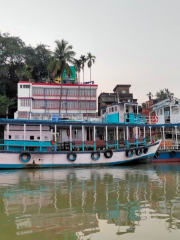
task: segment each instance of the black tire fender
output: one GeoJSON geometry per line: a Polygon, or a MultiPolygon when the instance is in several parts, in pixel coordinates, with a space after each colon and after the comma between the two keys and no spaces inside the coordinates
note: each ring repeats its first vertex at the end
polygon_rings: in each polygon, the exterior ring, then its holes
{"type": "Polygon", "coordinates": [[[69,162],[70,160],[72,162],[76,160],[77,156],[78,155],[74,152],[71,152],[67,154],[67,158],[69,162]],[[73,159],[72,157],[73,155],[73,159]]]}
{"type": "Polygon", "coordinates": [[[113,151],[110,149],[104,151],[104,156],[107,158],[111,158],[113,155],[113,151]]]}

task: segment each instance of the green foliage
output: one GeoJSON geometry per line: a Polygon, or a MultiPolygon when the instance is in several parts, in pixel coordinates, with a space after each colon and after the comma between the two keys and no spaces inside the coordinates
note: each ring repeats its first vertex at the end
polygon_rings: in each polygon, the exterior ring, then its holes
{"type": "Polygon", "coordinates": [[[15,98],[13,98],[9,99],[8,97],[0,95],[0,107],[1,105],[0,110],[0,116],[1,116],[5,117],[3,116],[8,115],[8,112],[9,108],[15,104],[15,98]]]}
{"type": "Polygon", "coordinates": [[[149,99],[150,101],[153,96],[151,92],[150,92],[146,95],[150,98],[149,99]]]}
{"type": "Polygon", "coordinates": [[[172,93],[167,89],[163,89],[159,90],[156,94],[156,98],[160,101],[167,99],[171,99],[170,100],[173,98],[174,94],[175,93],[172,93]]]}
{"type": "Polygon", "coordinates": [[[146,109],[146,103],[144,101],[141,105],[142,108],[145,109],[146,109]]]}
{"type": "Polygon", "coordinates": [[[68,42],[63,39],[60,41],[56,40],[55,43],[56,43],[56,47],[54,52],[50,60],[50,62],[48,66],[48,69],[50,73],[53,78],[60,77],[61,77],[65,69],[66,71],[66,73],[70,75],[71,73],[69,63],[73,63],[74,61],[75,52],[71,49],[73,49],[73,46],[68,44],[68,42]]]}
{"type": "Polygon", "coordinates": [[[74,59],[73,63],[78,73],[79,72],[80,72],[82,64],[82,60],[80,59],[74,59]]]}
{"type": "Polygon", "coordinates": [[[95,61],[96,57],[94,56],[89,52],[88,54],[87,52],[87,62],[88,60],[87,64],[90,69],[92,65],[92,64],[96,62],[95,61]]]}

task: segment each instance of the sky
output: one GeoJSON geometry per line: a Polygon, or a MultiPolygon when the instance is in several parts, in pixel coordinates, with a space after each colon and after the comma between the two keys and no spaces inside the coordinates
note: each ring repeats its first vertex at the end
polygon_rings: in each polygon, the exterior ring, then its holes
{"type": "MultiPolygon", "coordinates": [[[[90,52],[96,57],[96,61],[92,68],[92,78],[98,86],[98,95],[102,92],[113,92],[114,87],[118,84],[131,84],[130,92],[134,94],[134,98],[137,98],[140,104],[148,99],[147,94],[150,90],[155,97],[156,92],[161,89],[167,88],[174,93],[176,97],[180,98],[180,37],[180,0],[71,0],[0,0],[0,29],[1,33],[8,32],[14,36],[18,36],[28,45],[35,46],[40,43],[47,44],[52,51],[55,47],[54,41],[64,39],[72,44],[77,58],[90,52]]],[[[85,81],[89,81],[90,77],[89,67],[85,66],[85,81]]]]}

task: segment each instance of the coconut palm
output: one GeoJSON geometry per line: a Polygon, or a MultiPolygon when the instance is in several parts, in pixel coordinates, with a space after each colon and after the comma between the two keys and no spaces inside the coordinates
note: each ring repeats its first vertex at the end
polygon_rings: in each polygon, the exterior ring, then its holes
{"type": "Polygon", "coordinates": [[[90,82],[91,80],[91,67],[94,62],[95,64],[95,61],[96,57],[94,56],[89,52],[88,54],[87,52],[87,62],[88,60],[87,64],[90,69],[90,82]]]}
{"type": "Polygon", "coordinates": [[[48,69],[50,72],[53,78],[60,77],[61,77],[61,86],[60,99],[59,108],[59,112],[60,114],[61,106],[62,87],[62,76],[65,70],[66,70],[67,75],[71,76],[71,70],[69,64],[69,63],[73,63],[74,58],[73,57],[75,56],[75,52],[73,50],[73,46],[69,44],[66,40],[62,39],[61,41],[57,40],[55,41],[56,45],[56,47],[49,64],[48,69]]]}
{"type": "Polygon", "coordinates": [[[149,99],[150,101],[153,96],[151,92],[150,92],[146,95],[150,98],[149,99]]]}
{"type": "Polygon", "coordinates": [[[82,63],[81,59],[74,59],[73,61],[74,67],[75,65],[76,70],[78,73],[78,83],[80,83],[80,72],[82,63]]]}
{"type": "Polygon", "coordinates": [[[84,56],[86,55],[81,55],[80,58],[82,62],[83,78],[83,84],[84,82],[84,67],[87,60],[88,59],[84,56]]]}

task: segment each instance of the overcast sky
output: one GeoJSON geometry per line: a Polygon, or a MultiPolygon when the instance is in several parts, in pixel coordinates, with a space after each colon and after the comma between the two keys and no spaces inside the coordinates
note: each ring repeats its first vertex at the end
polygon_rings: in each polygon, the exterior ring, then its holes
{"type": "MultiPolygon", "coordinates": [[[[53,50],[55,46],[54,41],[63,38],[73,45],[77,59],[82,54],[86,55],[88,51],[97,57],[96,62],[92,67],[92,78],[98,85],[98,95],[102,92],[112,92],[116,84],[132,84],[131,91],[140,103],[148,99],[146,95],[150,90],[154,94],[160,89],[166,88],[175,93],[175,96],[180,98],[180,4],[180,0],[78,0],[0,0],[0,32],[9,32],[11,35],[18,36],[28,44],[35,46],[40,43],[47,44],[53,50]]],[[[90,77],[88,68],[86,66],[85,73],[85,80],[88,81],[90,77]]]]}

